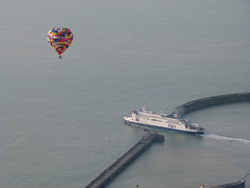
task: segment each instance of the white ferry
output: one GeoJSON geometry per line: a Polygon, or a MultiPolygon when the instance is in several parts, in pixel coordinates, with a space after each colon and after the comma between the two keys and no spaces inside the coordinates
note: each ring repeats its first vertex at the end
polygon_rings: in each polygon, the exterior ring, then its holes
{"type": "Polygon", "coordinates": [[[143,108],[135,111],[132,111],[132,115],[126,116],[124,117],[124,121],[128,124],[139,127],[145,127],[153,129],[159,129],[169,131],[173,131],[186,133],[195,134],[204,134],[204,128],[202,128],[199,124],[195,124],[190,121],[191,120],[180,118],[182,117],[178,117],[178,115],[173,113],[169,115],[153,111],[145,110],[145,105],[143,108]]]}

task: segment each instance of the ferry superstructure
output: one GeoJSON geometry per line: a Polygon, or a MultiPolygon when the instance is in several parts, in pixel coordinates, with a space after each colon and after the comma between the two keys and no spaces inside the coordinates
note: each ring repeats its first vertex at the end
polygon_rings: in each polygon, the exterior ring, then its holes
{"type": "Polygon", "coordinates": [[[204,134],[204,128],[203,128],[198,124],[193,123],[189,120],[178,117],[178,115],[173,113],[168,115],[168,114],[159,113],[154,111],[146,110],[144,105],[144,107],[138,110],[132,111],[132,115],[126,116],[124,117],[124,121],[128,124],[135,126],[144,127],[154,129],[158,129],[168,131],[173,131],[186,133],[193,134],[204,134]]]}

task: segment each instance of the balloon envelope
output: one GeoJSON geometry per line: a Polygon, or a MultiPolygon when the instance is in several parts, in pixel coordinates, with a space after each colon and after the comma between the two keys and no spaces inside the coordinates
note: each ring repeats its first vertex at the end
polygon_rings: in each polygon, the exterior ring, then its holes
{"type": "Polygon", "coordinates": [[[69,30],[71,29],[65,28],[61,28],[55,27],[50,30],[47,35],[47,39],[52,47],[53,48],[54,48],[59,55],[60,56],[71,44],[73,40],[73,33],[69,30]]]}

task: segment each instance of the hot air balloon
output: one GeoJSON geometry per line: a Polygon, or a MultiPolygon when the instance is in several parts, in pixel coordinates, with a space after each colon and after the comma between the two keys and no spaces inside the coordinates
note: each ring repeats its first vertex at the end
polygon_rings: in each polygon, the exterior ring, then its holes
{"type": "Polygon", "coordinates": [[[47,35],[47,39],[52,47],[53,48],[54,48],[59,55],[59,58],[61,58],[61,54],[70,46],[73,40],[73,33],[68,28],[64,28],[60,27],[61,28],[55,27],[50,30],[47,35]]]}

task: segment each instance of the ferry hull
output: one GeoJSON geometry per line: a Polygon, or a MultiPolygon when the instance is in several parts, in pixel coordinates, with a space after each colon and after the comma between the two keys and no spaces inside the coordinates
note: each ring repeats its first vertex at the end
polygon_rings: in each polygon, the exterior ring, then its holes
{"type": "Polygon", "coordinates": [[[181,130],[177,129],[173,129],[165,127],[158,126],[154,125],[150,125],[136,122],[132,122],[125,120],[124,121],[125,123],[133,126],[152,129],[157,129],[163,131],[179,132],[180,133],[191,134],[196,135],[198,135],[196,134],[201,135],[205,133],[200,131],[194,132],[181,130]]]}

